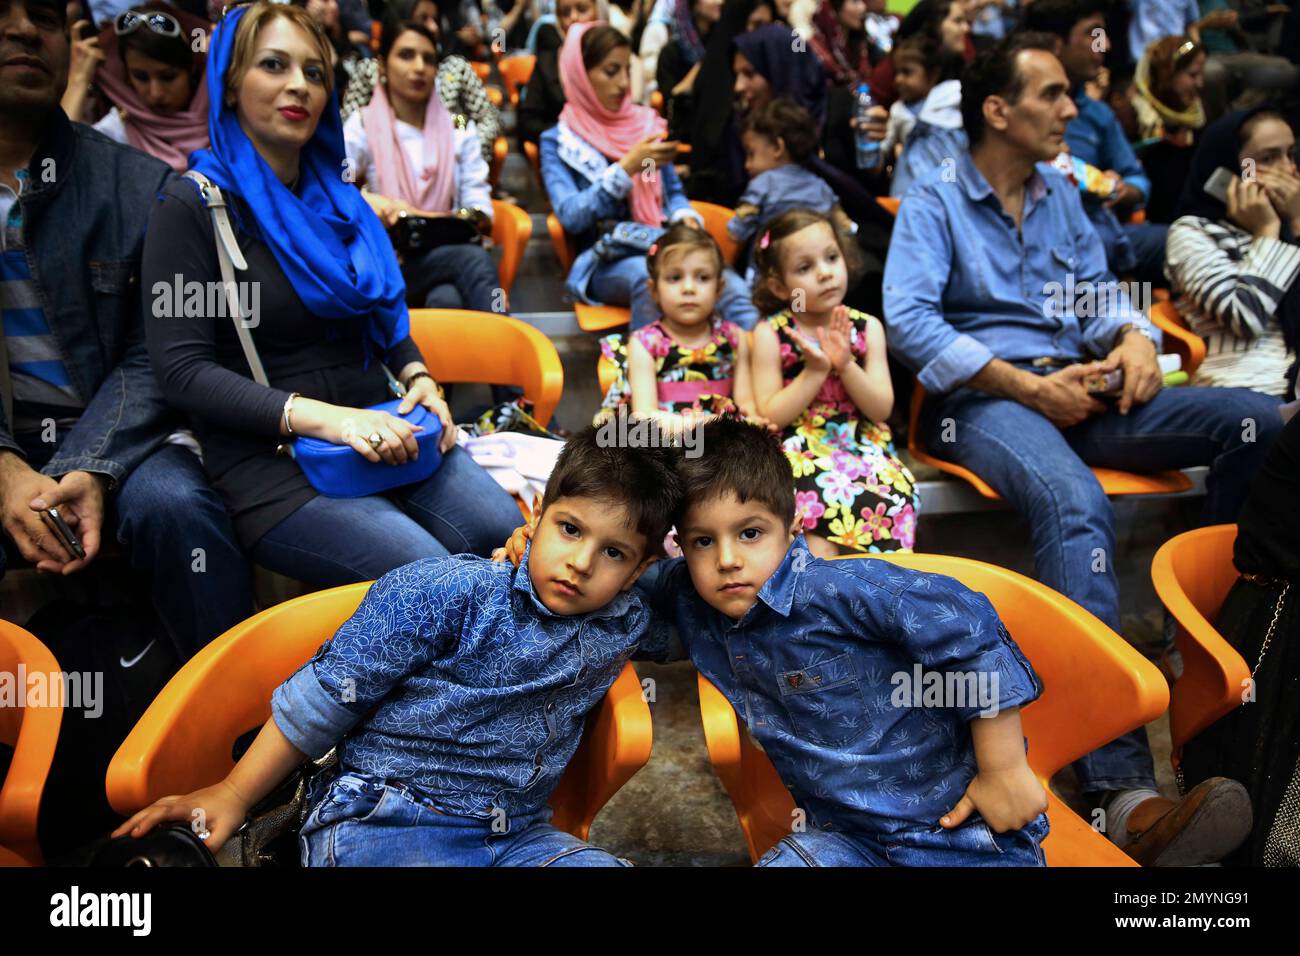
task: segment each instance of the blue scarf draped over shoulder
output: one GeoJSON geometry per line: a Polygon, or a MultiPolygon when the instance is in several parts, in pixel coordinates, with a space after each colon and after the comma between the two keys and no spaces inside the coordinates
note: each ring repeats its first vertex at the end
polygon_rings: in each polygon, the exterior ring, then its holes
{"type": "Polygon", "coordinates": [[[212,33],[207,64],[208,89],[212,91],[209,116],[210,148],[193,152],[190,165],[227,192],[239,195],[251,210],[258,231],[309,312],[321,318],[365,323],[369,350],[382,356],[409,335],[409,318],[405,300],[405,284],[387,232],[354,185],[344,180],[345,152],[340,115],[333,92],[316,130],[301,152],[298,194],[282,184],[241,127],[234,108],[225,106],[224,81],[231,61],[237,27],[247,7],[229,12],[212,33]]]}

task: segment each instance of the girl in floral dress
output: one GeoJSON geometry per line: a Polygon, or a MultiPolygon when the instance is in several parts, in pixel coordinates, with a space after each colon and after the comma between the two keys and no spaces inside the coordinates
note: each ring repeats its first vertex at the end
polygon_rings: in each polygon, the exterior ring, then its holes
{"type": "Polygon", "coordinates": [[[849,283],[848,257],[854,248],[826,216],[806,210],[793,210],[774,219],[757,244],[755,303],[769,318],[755,327],[753,373],[758,412],[782,429],[783,445],[796,479],[796,507],[811,551],[822,558],[852,552],[910,551],[914,546],[918,504],[914,479],[895,453],[886,419],[894,406],[882,322],[842,305],[849,283]]]}
{"type": "Polygon", "coordinates": [[[736,411],[752,416],[754,407],[749,369],[749,346],[744,331],[716,315],[715,304],[723,284],[723,258],[715,241],[706,233],[685,223],[671,226],[648,253],[648,269],[652,296],[662,318],[632,333],[626,349],[617,335],[602,340],[602,355],[626,370],[626,380],[617,382],[605,399],[603,413],[626,402],[635,416],[653,418],[674,429],[691,426],[706,417],[736,411]]]}

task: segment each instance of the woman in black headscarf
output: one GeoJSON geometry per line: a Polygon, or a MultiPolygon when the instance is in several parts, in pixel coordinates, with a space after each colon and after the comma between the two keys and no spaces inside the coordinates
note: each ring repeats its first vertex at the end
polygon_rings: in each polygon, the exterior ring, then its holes
{"type": "Polygon", "coordinates": [[[1207,356],[1197,374],[1197,384],[1252,388],[1273,395],[1293,397],[1295,377],[1292,361],[1300,335],[1300,201],[1300,181],[1295,162],[1295,135],[1284,117],[1269,108],[1226,114],[1203,131],[1167,240],[1166,271],[1175,292],[1175,304],[1190,327],[1207,342],[1207,356]],[[1207,191],[1205,187],[1217,176],[1220,184],[1207,191]]]}

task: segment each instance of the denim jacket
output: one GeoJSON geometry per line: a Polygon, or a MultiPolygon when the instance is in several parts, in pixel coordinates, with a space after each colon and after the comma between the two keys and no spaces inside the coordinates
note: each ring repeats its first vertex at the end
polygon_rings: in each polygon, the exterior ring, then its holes
{"type": "Polygon", "coordinates": [[[618,676],[648,625],[649,613],[635,592],[621,593],[610,605],[584,615],[560,616],[547,609],[537,597],[529,575],[530,548],[517,568],[468,555],[418,561],[387,573],[372,586],[357,611],[308,663],[273,693],[271,710],[277,726],[295,747],[316,758],[337,744],[341,768],[393,780],[422,789],[439,809],[461,816],[488,818],[498,809],[513,817],[543,808],[578,746],[586,718],[618,676]]]}
{"type": "MultiPolygon", "coordinates": [[[[165,164],[135,149],[116,143],[85,126],[73,123],[58,109],[29,164],[29,187],[19,196],[27,261],[48,323],[62,353],[71,381],[87,405],[76,425],[64,435],[42,473],[56,477],[79,470],[106,475],[114,485],[121,481],[168,436],[177,420],[165,404],[150,365],[145,341],[139,275],[144,233],[154,197],[173,174],[165,164]]],[[[0,410],[0,449],[21,450],[0,410]]]]}
{"type": "Polygon", "coordinates": [[[946,576],[922,573],[879,560],[825,561],[812,557],[801,535],[792,543],[781,565],[761,588],[755,605],[737,622],[710,607],[696,594],[683,559],[669,562],[650,587],[655,626],[638,656],[666,659],[674,655],[663,624],[671,621],[697,668],[727,697],[775,766],[811,825],[880,834],[932,826],[958,802],[977,769],[968,722],[980,713],[1028,704],[1042,693],[1037,677],[986,598],[946,576]],[[927,698],[925,690],[948,675],[968,677],[961,692],[927,698]]]}
{"type": "MultiPolygon", "coordinates": [[[[581,251],[574,263],[567,280],[567,291],[581,302],[600,305],[588,295],[588,283],[602,261],[592,247],[599,236],[598,224],[604,221],[628,221],[632,219],[628,198],[634,181],[617,161],[612,161],[561,123],[543,133],[540,138],[541,172],[553,209],[565,232],[581,251]]],[[[688,216],[698,217],[686,196],[684,188],[672,165],[658,167],[663,197],[664,212],[671,222],[688,216]]]]}

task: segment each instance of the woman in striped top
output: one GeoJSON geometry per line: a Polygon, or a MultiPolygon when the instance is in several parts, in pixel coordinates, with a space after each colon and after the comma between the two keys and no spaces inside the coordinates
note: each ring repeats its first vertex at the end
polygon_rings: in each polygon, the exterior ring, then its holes
{"type": "Polygon", "coordinates": [[[1267,108],[1228,114],[1205,130],[1167,240],[1166,270],[1175,294],[1175,304],[1191,329],[1207,341],[1207,356],[1197,375],[1196,384],[1247,388],[1289,398],[1294,397],[1294,351],[1300,324],[1300,204],[1300,178],[1297,174],[1294,133],[1281,115],[1267,108]],[[1208,179],[1221,167],[1239,175],[1231,176],[1222,200],[1204,190],[1208,179]]]}

